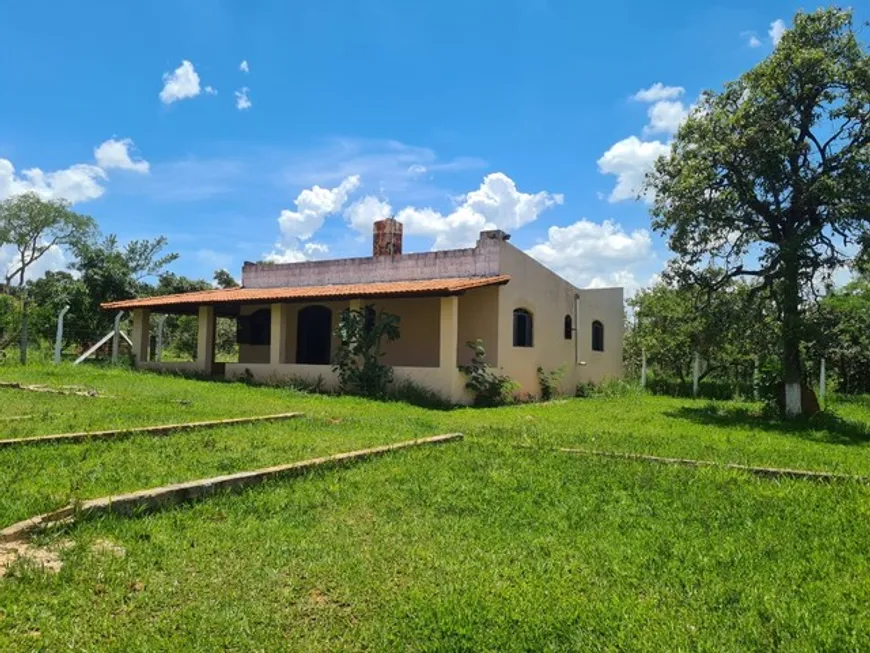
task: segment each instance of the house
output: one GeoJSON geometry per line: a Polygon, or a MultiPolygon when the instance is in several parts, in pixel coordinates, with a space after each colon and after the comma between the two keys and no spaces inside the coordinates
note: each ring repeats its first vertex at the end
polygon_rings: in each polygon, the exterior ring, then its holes
{"type": "Polygon", "coordinates": [[[460,367],[469,363],[472,353],[465,343],[481,338],[490,364],[519,384],[521,393],[539,395],[538,369],[562,369],[561,389],[571,394],[578,383],[622,376],[623,298],[622,288],[590,289],[577,288],[508,242],[509,236],[501,230],[482,231],[474,248],[409,254],[402,254],[402,224],[391,218],[374,223],[372,257],[290,263],[244,263],[241,287],[104,303],[105,310],[131,310],[133,314],[133,353],[136,366],[147,369],[184,370],[231,378],[250,377],[263,381],[289,377],[321,380],[325,388],[335,387],[338,379],[330,364],[339,343],[334,333],[343,310],[368,306],[400,316],[400,339],[385,343],[383,362],[393,366],[395,381],[409,380],[425,386],[458,404],[471,402],[460,367]],[[192,364],[149,360],[151,313],[198,315],[198,357],[192,364]],[[215,317],[238,319],[238,362],[215,362],[215,317]]]}

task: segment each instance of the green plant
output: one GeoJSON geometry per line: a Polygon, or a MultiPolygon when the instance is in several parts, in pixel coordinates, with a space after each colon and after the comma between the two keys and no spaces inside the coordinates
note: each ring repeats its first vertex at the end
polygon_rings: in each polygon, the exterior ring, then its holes
{"type": "Polygon", "coordinates": [[[465,387],[474,393],[474,406],[497,406],[510,403],[513,391],[517,389],[517,385],[509,376],[499,374],[485,361],[486,351],[482,340],[479,339],[465,343],[474,353],[470,365],[460,367],[461,371],[469,377],[465,387]]]}
{"type": "Polygon", "coordinates": [[[342,312],[336,333],[341,343],[336,354],[333,369],[339,376],[339,385],[342,392],[370,397],[385,397],[393,377],[392,368],[380,362],[384,354],[382,347],[383,338],[393,342],[399,338],[399,317],[382,311],[377,313],[373,306],[369,305],[362,309],[346,309],[342,312]]]}
{"type": "Polygon", "coordinates": [[[415,406],[438,410],[447,410],[453,408],[453,404],[438,393],[425,386],[407,379],[393,383],[389,391],[389,398],[393,400],[406,403],[415,406]]]}
{"type": "Polygon", "coordinates": [[[549,371],[544,370],[544,368],[539,366],[537,369],[537,374],[541,390],[541,399],[544,401],[549,401],[558,396],[560,387],[560,380],[564,373],[564,365],[549,371]]]}

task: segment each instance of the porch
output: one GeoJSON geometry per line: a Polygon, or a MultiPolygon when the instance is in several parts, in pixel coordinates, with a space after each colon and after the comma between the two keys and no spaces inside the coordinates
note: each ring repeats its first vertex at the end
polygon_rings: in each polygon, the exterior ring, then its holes
{"type": "Polygon", "coordinates": [[[456,403],[468,403],[471,398],[464,387],[466,380],[458,368],[471,358],[464,343],[481,337],[491,348],[491,363],[496,364],[498,328],[498,286],[507,282],[507,277],[368,284],[364,287],[344,286],[253,290],[241,289],[159,297],[106,304],[104,309],[131,309],[133,318],[133,359],[138,368],[203,374],[231,379],[250,378],[264,382],[300,379],[330,390],[338,388],[338,377],[330,365],[340,344],[334,334],[343,310],[370,307],[400,316],[400,339],[383,343],[384,363],[392,366],[395,383],[412,382],[425,387],[456,403]],[[197,315],[197,353],[195,361],[178,363],[154,360],[149,346],[153,313],[197,315]],[[237,319],[238,360],[234,362],[215,361],[216,321],[219,316],[237,319]]]}

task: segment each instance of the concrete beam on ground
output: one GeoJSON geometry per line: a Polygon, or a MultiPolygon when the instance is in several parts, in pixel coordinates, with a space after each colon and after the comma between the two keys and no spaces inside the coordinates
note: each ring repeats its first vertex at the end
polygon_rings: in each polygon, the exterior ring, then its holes
{"type": "Polygon", "coordinates": [[[331,468],[409,448],[447,443],[462,439],[462,433],[451,433],[412,440],[366,449],[306,460],[267,468],[169,485],[135,492],[84,501],[77,506],[70,505],[55,511],[21,521],[0,531],[0,542],[14,542],[24,540],[34,533],[58,522],[68,523],[78,517],[110,513],[129,515],[152,511],[211,496],[220,491],[238,491],[264,482],[271,479],[298,476],[314,469],[331,468]]]}
{"type": "Polygon", "coordinates": [[[120,429],[35,436],[20,438],[0,439],[0,449],[4,448],[29,444],[45,444],[84,441],[95,439],[115,438],[134,435],[163,435],[183,431],[286,420],[305,416],[301,411],[271,415],[235,418],[163,425],[135,427],[120,429]]]}

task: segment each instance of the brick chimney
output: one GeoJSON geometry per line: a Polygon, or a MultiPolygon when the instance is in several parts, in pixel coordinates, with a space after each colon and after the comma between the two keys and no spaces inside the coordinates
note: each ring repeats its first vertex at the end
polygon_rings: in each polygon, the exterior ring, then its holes
{"type": "Polygon", "coordinates": [[[393,218],[387,218],[373,223],[373,256],[383,256],[402,255],[403,224],[393,218]]]}

